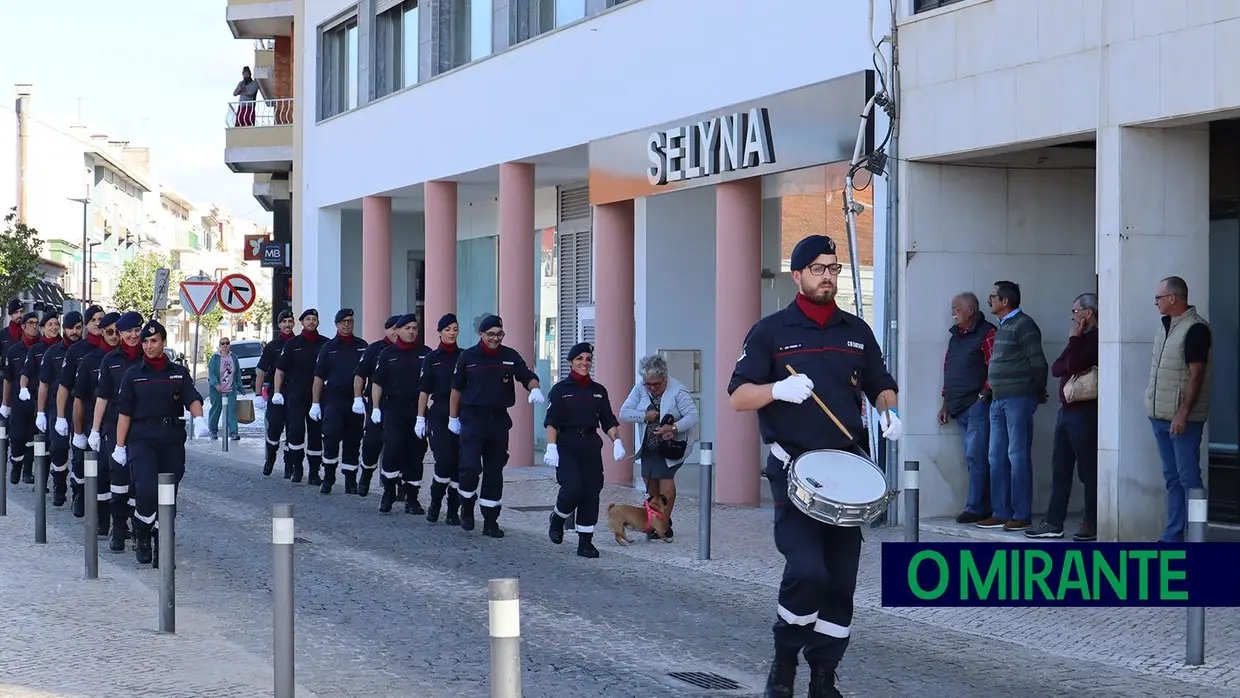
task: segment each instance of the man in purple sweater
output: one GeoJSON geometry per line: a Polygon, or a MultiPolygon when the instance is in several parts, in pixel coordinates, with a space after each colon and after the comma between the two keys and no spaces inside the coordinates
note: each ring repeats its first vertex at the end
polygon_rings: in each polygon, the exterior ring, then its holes
{"type": "Polygon", "coordinates": [[[1097,326],[1098,318],[1098,300],[1094,293],[1086,293],[1077,297],[1073,303],[1071,327],[1068,344],[1052,366],[1051,372],[1059,381],[1059,397],[1061,405],[1054,432],[1052,490],[1046,517],[1039,525],[1024,532],[1028,538],[1061,538],[1064,534],[1064,525],[1071,493],[1074,468],[1085,489],[1085,518],[1072,539],[1079,542],[1096,540],[1097,511],[1097,454],[1098,408],[1097,398],[1067,402],[1064,389],[1070,378],[1098,365],[1099,345],[1097,326]]]}

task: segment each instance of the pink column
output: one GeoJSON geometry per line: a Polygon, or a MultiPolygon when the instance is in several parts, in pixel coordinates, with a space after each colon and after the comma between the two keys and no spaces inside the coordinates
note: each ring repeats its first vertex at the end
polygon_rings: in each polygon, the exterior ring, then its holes
{"type": "MultiPolygon", "coordinates": [[[[596,377],[608,390],[613,409],[617,414],[635,379],[634,256],[634,202],[630,200],[595,206],[593,235],[595,258],[605,263],[593,265],[596,284],[595,322],[596,377]]],[[[633,480],[632,461],[614,462],[610,442],[605,440],[603,450],[605,482],[629,485],[633,480]]],[[[632,427],[622,424],[620,432],[627,451],[632,454],[632,427]]]]}
{"type": "Polygon", "coordinates": [[[759,177],[716,185],[716,225],[715,408],[714,449],[717,473],[716,498],[722,504],[756,506],[759,502],[759,436],[755,412],[736,412],[730,405],[727,386],[747,332],[761,316],[761,231],[762,185],[759,177]]]}
{"type": "MultiPolygon", "coordinates": [[[[362,206],[362,280],[361,336],[368,341],[376,341],[384,336],[384,322],[391,313],[391,201],[389,197],[363,197],[362,206]]],[[[336,309],[320,308],[329,332],[335,332],[329,321],[336,309]]]]}
{"type": "MultiPolygon", "coordinates": [[[[532,368],[535,362],[535,331],[536,317],[534,303],[535,284],[534,271],[535,260],[534,165],[525,163],[504,163],[499,168],[499,315],[504,320],[505,344],[518,351],[532,368]]],[[[518,387],[515,406],[509,410],[513,425],[510,435],[509,465],[529,466],[534,464],[533,407],[528,403],[526,392],[518,387]]],[[[541,387],[545,395],[550,389],[550,385],[541,387]]]]}
{"type": "MultiPolygon", "coordinates": [[[[444,181],[432,181],[424,184],[425,212],[425,243],[426,257],[425,322],[424,335],[428,344],[432,346],[436,344],[435,330],[438,319],[446,313],[456,311],[457,235],[457,183],[444,181]]],[[[475,338],[467,336],[459,338],[462,344],[468,346],[475,338]]],[[[468,331],[468,317],[462,327],[468,331]]]]}

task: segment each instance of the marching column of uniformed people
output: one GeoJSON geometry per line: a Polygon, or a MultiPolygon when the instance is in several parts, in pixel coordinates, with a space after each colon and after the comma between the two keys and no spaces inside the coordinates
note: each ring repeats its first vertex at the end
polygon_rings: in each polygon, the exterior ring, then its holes
{"type": "MultiPolygon", "coordinates": [[[[267,477],[273,472],[276,460],[280,450],[281,436],[285,429],[286,408],[282,403],[267,403],[266,396],[272,392],[277,360],[288,341],[293,338],[294,322],[292,312],[283,309],[277,316],[276,325],[278,329],[278,335],[265,345],[256,367],[255,384],[257,394],[254,401],[257,409],[265,409],[265,429],[266,443],[263,473],[267,477]]],[[[292,478],[292,469],[286,462],[284,473],[285,480],[292,478]]]]}
{"type": "MultiPolygon", "coordinates": [[[[84,476],[83,451],[89,447],[88,431],[92,431],[96,412],[98,385],[104,357],[116,349],[120,341],[119,332],[116,327],[121,315],[111,311],[98,319],[101,342],[92,346],[82,355],[71,383],[73,407],[73,446],[79,461],[75,461],[74,470],[78,483],[75,487],[75,496],[79,496],[84,476]]],[[[128,533],[122,518],[119,524],[112,526],[112,507],[109,503],[118,493],[128,499],[127,479],[124,487],[113,482],[110,454],[100,453],[97,459],[97,488],[98,535],[111,537],[110,550],[121,553],[128,533]]],[[[75,499],[74,516],[85,516],[78,513],[78,505],[75,499]]],[[[98,451],[98,438],[92,448],[98,451]]],[[[127,517],[127,501],[124,512],[127,517]]]]}
{"type": "Polygon", "coordinates": [[[4,355],[4,383],[3,404],[0,408],[0,414],[8,419],[10,472],[10,483],[24,482],[28,484],[34,484],[33,463],[34,405],[28,400],[20,399],[20,380],[27,353],[39,342],[40,327],[39,316],[37,312],[27,312],[21,316],[20,323],[22,334],[20,340],[10,342],[4,355]]]}
{"type": "Polygon", "coordinates": [[[529,392],[528,400],[532,405],[545,402],[537,377],[517,351],[502,344],[505,335],[501,318],[492,314],[481,321],[478,329],[479,343],[461,351],[453,378],[450,402],[449,429],[461,437],[459,488],[461,501],[460,526],[467,531],[475,528],[474,507],[476,502],[483,516],[483,535],[501,539],[505,534],[497,522],[502,509],[503,471],[508,459],[509,432],[512,425],[507,409],[515,404],[515,382],[520,382],[529,392]]]}
{"type": "Polygon", "coordinates": [[[338,465],[345,478],[346,494],[356,494],[361,443],[364,417],[353,412],[354,374],[367,347],[367,341],[353,335],[354,311],[346,307],[335,314],[336,336],[325,343],[320,351],[314,370],[313,401],[309,413],[310,418],[322,423],[323,459],[324,472],[320,493],[329,495],[336,480],[336,472],[338,465]]]}
{"type": "Polygon", "coordinates": [[[63,413],[59,411],[58,396],[59,381],[69,349],[81,342],[83,329],[82,314],[75,310],[65,314],[61,324],[62,335],[59,341],[49,346],[37,368],[36,425],[37,430],[46,435],[49,445],[50,465],[49,470],[52,481],[52,503],[56,508],[65,504],[68,487],[70,442],[68,436],[67,421],[63,421],[63,413]],[[55,427],[49,434],[49,424],[55,427]]]}
{"type": "Polygon", "coordinates": [[[109,508],[112,517],[110,549],[115,552],[124,551],[124,541],[130,537],[130,520],[136,501],[131,486],[131,471],[124,461],[115,461],[114,454],[117,438],[119,388],[126,372],[141,361],[142,352],[140,335],[144,320],[138,312],[130,311],[119,316],[114,327],[120,338],[115,347],[100,360],[94,393],[95,405],[90,434],[87,439],[88,446],[99,454],[99,461],[109,469],[111,499],[109,508]]]}
{"type": "Polygon", "coordinates": [[[382,422],[371,421],[368,407],[372,390],[372,378],[380,353],[395,343],[397,335],[396,325],[401,316],[395,315],[388,318],[384,324],[385,336],[383,340],[368,345],[355,369],[354,378],[354,398],[351,411],[363,417],[363,435],[361,451],[361,472],[357,494],[364,497],[368,495],[373,476],[377,469],[383,445],[384,428],[382,422]]]}
{"type": "Polygon", "coordinates": [[[153,318],[141,328],[142,359],[124,374],[119,385],[117,437],[112,456],[115,463],[129,466],[135,498],[134,535],[136,558],[139,564],[151,564],[158,568],[158,476],[170,472],[178,485],[185,473],[186,449],[185,410],[193,416],[196,437],[203,438],[211,433],[202,409],[202,399],[195,387],[193,377],[185,367],[169,360],[164,352],[167,336],[165,328],[153,318]]]}
{"type": "Polygon", "coordinates": [[[285,405],[286,450],[285,455],[286,469],[291,469],[291,482],[298,483],[302,482],[304,464],[308,463],[310,470],[308,482],[311,486],[321,486],[320,468],[322,464],[323,447],[320,423],[310,418],[314,372],[319,353],[326,341],[318,332],[319,316],[316,309],[306,309],[298,318],[303,330],[286,342],[277,360],[272,404],[285,405]]]}
{"type": "MultiPolygon", "coordinates": [[[[83,341],[74,342],[65,353],[60,371],[48,387],[53,394],[48,398],[54,400],[55,410],[54,430],[57,436],[67,442],[71,468],[68,475],[73,515],[78,518],[84,517],[83,486],[84,482],[82,449],[85,445],[85,434],[81,432],[77,419],[76,404],[73,395],[77,372],[83,357],[97,350],[102,343],[100,322],[104,314],[102,307],[91,305],[82,316],[84,331],[83,341]],[[82,441],[82,448],[73,443],[80,434],[82,441]],[[75,428],[72,438],[69,431],[75,428]]],[[[101,535],[108,535],[106,525],[100,529],[101,535]]],[[[71,313],[66,315],[65,326],[70,324],[71,313]]],[[[102,485],[101,491],[106,490],[106,485],[102,485]]],[[[107,508],[102,506],[101,510],[106,512],[107,508]]]]}
{"type": "Polygon", "coordinates": [[[448,428],[453,377],[460,352],[458,345],[459,324],[455,315],[449,312],[438,320],[439,346],[428,353],[423,363],[419,385],[418,412],[415,433],[419,439],[429,436],[429,445],[434,458],[434,468],[430,490],[430,503],[426,513],[427,522],[434,523],[438,521],[446,494],[447,504],[445,519],[446,525],[459,525],[459,486],[460,438],[448,428]]]}
{"type": "Polygon", "coordinates": [[[593,347],[588,343],[578,343],[571,348],[567,356],[570,369],[568,376],[553,385],[549,393],[544,424],[548,441],[543,461],[556,469],[559,489],[555,507],[550,516],[549,538],[557,545],[563,542],[564,524],[570,513],[576,510],[577,555],[588,558],[597,558],[600,554],[592,541],[599,515],[600,495],[605,481],[601,452],[602,442],[597,433],[600,427],[613,442],[613,458],[619,462],[627,454],[619,437],[619,422],[611,407],[607,389],[592,379],[590,372],[593,365],[593,347]]]}
{"type": "Polygon", "coordinates": [[[373,376],[371,421],[384,425],[384,442],[380,476],[383,492],[379,512],[388,513],[397,497],[398,486],[403,491],[406,514],[425,514],[418,497],[423,475],[423,463],[427,450],[427,442],[416,430],[422,366],[429,350],[418,341],[418,323],[416,314],[402,315],[396,322],[397,336],[395,344],[386,348],[379,354],[373,376]]]}
{"type": "Polygon", "coordinates": [[[775,652],[765,689],[767,698],[792,698],[800,653],[810,666],[810,698],[841,698],[834,673],[848,646],[853,616],[853,601],[862,542],[861,527],[832,525],[809,517],[789,501],[788,470],[801,455],[811,451],[842,450],[866,456],[867,444],[862,417],[866,399],[879,410],[883,437],[894,440],[903,433],[896,409],[896,382],[887,371],[880,348],[870,327],[860,318],[835,306],[836,281],[841,269],[833,240],[816,234],[799,241],[791,256],[790,269],[800,292],[789,306],[757,322],[747,334],[728,387],[733,409],[757,412],[762,440],[772,447],[765,469],[774,502],[774,535],[776,547],[786,560],[773,629],[775,652]],[[818,396],[852,434],[850,439],[810,398],[816,387],[818,396]]]}
{"type": "MultiPolygon", "coordinates": [[[[53,311],[46,311],[39,321],[39,336],[26,350],[17,379],[18,390],[18,401],[21,406],[21,415],[20,424],[27,448],[23,464],[23,480],[29,483],[34,483],[33,462],[33,438],[38,429],[37,425],[46,419],[45,414],[41,421],[36,396],[38,389],[38,377],[43,357],[49,348],[61,342],[59,315],[53,311]]],[[[65,502],[61,498],[60,505],[65,502]]]]}

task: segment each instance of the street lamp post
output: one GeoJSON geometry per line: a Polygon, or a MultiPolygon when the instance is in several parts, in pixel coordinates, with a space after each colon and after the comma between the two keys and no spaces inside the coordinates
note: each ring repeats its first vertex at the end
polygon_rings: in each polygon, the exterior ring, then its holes
{"type": "Polygon", "coordinates": [[[90,197],[82,198],[70,198],[69,200],[83,204],[82,233],[82,261],[83,265],[82,288],[82,296],[83,312],[88,296],[88,278],[89,274],[88,249],[88,225],[90,197]]]}

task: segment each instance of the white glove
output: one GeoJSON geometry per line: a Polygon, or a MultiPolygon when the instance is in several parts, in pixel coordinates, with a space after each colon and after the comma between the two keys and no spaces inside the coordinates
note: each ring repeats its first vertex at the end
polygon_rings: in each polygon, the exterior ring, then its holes
{"type": "Polygon", "coordinates": [[[543,460],[545,464],[551,467],[555,468],[559,466],[558,444],[548,444],[546,448],[543,460]]]}
{"type": "Polygon", "coordinates": [[[459,419],[460,418],[450,417],[448,424],[448,427],[451,432],[458,435],[461,433],[461,423],[459,419]]]}
{"type": "Polygon", "coordinates": [[[802,403],[810,397],[814,384],[810,378],[802,374],[788,377],[775,383],[772,388],[772,397],[776,400],[797,404],[802,403]]]}
{"type": "Polygon", "coordinates": [[[194,418],[194,433],[197,438],[202,438],[210,435],[210,431],[206,417],[201,416],[194,418]]]}
{"type": "Polygon", "coordinates": [[[80,450],[85,450],[88,446],[87,436],[84,434],[74,434],[72,441],[72,446],[80,450]]]}
{"type": "Polygon", "coordinates": [[[322,414],[321,407],[319,403],[313,403],[309,409],[309,418],[315,421],[320,421],[322,414]]]}
{"type": "Polygon", "coordinates": [[[376,424],[380,424],[382,417],[382,413],[380,408],[373,408],[371,412],[371,421],[376,424]]]}
{"type": "Polygon", "coordinates": [[[46,433],[47,429],[47,424],[46,415],[41,412],[36,415],[35,425],[38,431],[46,433]]]}
{"type": "Polygon", "coordinates": [[[11,408],[6,405],[0,405],[0,417],[6,418],[6,419],[10,416],[11,412],[11,408]]]}
{"type": "Polygon", "coordinates": [[[67,421],[68,420],[62,417],[58,417],[55,423],[55,429],[58,434],[62,436],[67,436],[69,432],[69,426],[67,421]]]}
{"type": "Polygon", "coordinates": [[[114,449],[111,457],[118,465],[125,465],[127,462],[127,448],[124,446],[116,446],[114,449]]]}
{"type": "Polygon", "coordinates": [[[352,404],[352,413],[359,415],[365,415],[365,407],[364,403],[363,398],[359,397],[355,397],[352,404]]]}
{"type": "Polygon", "coordinates": [[[615,440],[613,443],[613,459],[616,461],[622,461],[627,454],[623,444],[620,440],[615,440]]]}
{"type": "Polygon", "coordinates": [[[540,388],[534,388],[529,394],[528,400],[530,404],[543,404],[546,400],[540,388]]]}
{"type": "Polygon", "coordinates": [[[97,452],[100,446],[100,433],[96,430],[92,430],[87,439],[87,443],[89,448],[97,452]]]}
{"type": "Polygon", "coordinates": [[[253,404],[256,409],[265,409],[267,403],[265,399],[260,395],[255,395],[253,399],[253,404]]]}
{"type": "Polygon", "coordinates": [[[271,403],[275,405],[284,405],[284,399],[282,393],[277,393],[271,398],[271,403]]]}
{"type": "Polygon", "coordinates": [[[885,412],[880,412],[878,421],[882,431],[882,435],[885,439],[893,441],[898,440],[903,434],[903,426],[896,409],[889,409],[885,412]]]}
{"type": "Polygon", "coordinates": [[[22,387],[19,392],[19,399],[23,401],[28,401],[32,398],[29,391],[27,387],[22,387]]]}
{"type": "Polygon", "coordinates": [[[425,438],[427,430],[425,417],[419,416],[416,420],[414,431],[416,436],[420,439],[425,438]]]}

